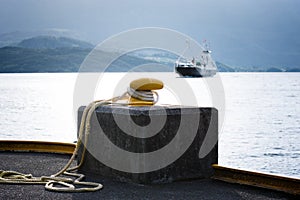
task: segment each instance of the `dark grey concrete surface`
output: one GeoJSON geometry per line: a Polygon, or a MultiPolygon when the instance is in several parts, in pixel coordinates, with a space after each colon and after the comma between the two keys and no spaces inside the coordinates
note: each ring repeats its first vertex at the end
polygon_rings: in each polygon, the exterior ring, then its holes
{"type": "MultiPolygon", "coordinates": [[[[62,200],[76,199],[80,200],[97,199],[140,199],[186,199],[209,200],[216,200],[220,199],[237,200],[243,199],[244,200],[274,200],[297,199],[297,197],[283,193],[252,187],[235,184],[231,184],[219,181],[208,179],[176,182],[165,184],[147,185],[143,185],[113,181],[109,179],[105,179],[99,178],[97,179],[89,177],[87,181],[97,181],[103,184],[104,188],[100,191],[89,193],[58,193],[45,190],[43,185],[14,185],[0,184],[0,199],[24,199],[28,200],[35,199],[49,199],[62,200]]],[[[44,153],[32,153],[10,152],[0,152],[0,170],[15,170],[24,173],[32,173],[34,176],[47,175],[53,174],[66,164],[70,156],[68,155],[44,153]]]]}
{"type": "MultiPolygon", "coordinates": [[[[161,183],[194,178],[207,178],[213,175],[213,171],[212,164],[217,164],[218,148],[217,150],[218,130],[218,111],[214,108],[204,108],[180,106],[106,106],[97,107],[96,116],[91,121],[91,131],[87,146],[88,152],[85,156],[84,163],[81,168],[81,171],[125,181],[144,184],[161,183]],[[172,155],[181,148],[184,149],[184,141],[188,140],[188,137],[192,137],[191,143],[187,146],[185,151],[165,167],[145,173],[125,172],[120,170],[116,170],[102,163],[95,154],[100,154],[100,147],[105,146],[99,132],[103,132],[115,146],[126,151],[136,153],[134,157],[127,157],[121,159],[127,159],[131,166],[139,161],[140,165],[136,168],[144,168],[148,165],[153,165],[153,161],[148,160],[142,154],[156,151],[168,146],[176,135],[176,145],[172,148],[164,150],[166,156],[162,158],[157,158],[154,162],[163,160],[172,155]],[[116,121],[118,118],[129,130],[136,131],[137,127],[147,127],[140,132],[144,134],[155,132],[156,134],[147,138],[135,137],[127,134],[116,121]],[[206,156],[200,159],[199,154],[200,148],[208,137],[215,142],[206,156]],[[165,117],[166,120],[158,131],[147,124],[159,122],[165,117]],[[91,148],[94,152],[89,151],[91,148]],[[129,123],[132,119],[133,123],[129,123]]],[[[105,154],[109,159],[115,159],[111,154],[111,148],[107,146],[105,154]]],[[[83,107],[80,107],[78,116],[82,116],[83,107]]]]}

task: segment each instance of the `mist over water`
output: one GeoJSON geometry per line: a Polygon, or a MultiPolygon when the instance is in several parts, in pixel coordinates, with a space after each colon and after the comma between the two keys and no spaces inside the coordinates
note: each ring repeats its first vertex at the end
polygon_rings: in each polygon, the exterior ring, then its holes
{"type": "MultiPolygon", "coordinates": [[[[225,120],[219,134],[219,164],[232,167],[258,171],[296,177],[300,177],[300,147],[298,143],[300,136],[300,73],[220,73],[224,87],[226,99],[225,120]]],[[[76,140],[76,115],[73,111],[73,92],[77,77],[77,73],[66,73],[40,74],[0,74],[0,140],[38,140],[72,142],[76,140]]],[[[174,79],[179,84],[184,81],[188,82],[191,86],[197,99],[196,106],[213,106],[209,92],[202,79],[196,78],[180,78],[174,73],[158,73],[153,75],[161,80],[174,79]]],[[[126,73],[106,73],[99,82],[94,95],[94,99],[105,99],[116,95],[127,88],[126,84],[119,85],[118,82],[126,73]]],[[[160,99],[159,104],[181,104],[171,88],[159,91],[160,99]]],[[[147,76],[147,74],[137,73],[137,76],[147,76]]]]}

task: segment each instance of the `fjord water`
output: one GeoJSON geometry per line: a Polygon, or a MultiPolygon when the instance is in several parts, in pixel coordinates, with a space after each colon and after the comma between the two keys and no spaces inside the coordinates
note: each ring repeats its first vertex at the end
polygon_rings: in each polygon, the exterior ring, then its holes
{"type": "MultiPolygon", "coordinates": [[[[225,120],[219,131],[219,164],[226,166],[295,177],[300,177],[300,125],[300,73],[220,73],[225,93],[225,120]]],[[[79,74],[73,73],[37,73],[33,74],[0,74],[0,140],[34,140],[72,142],[76,140],[76,111],[73,107],[73,99],[79,97],[74,94],[74,88],[79,74]]],[[[211,97],[201,78],[180,78],[174,73],[161,73],[152,75],[163,80],[172,79],[180,84],[184,82],[189,83],[194,90],[194,94],[197,98],[196,106],[212,106],[211,97]]],[[[118,81],[124,77],[124,73],[106,73],[98,83],[100,85],[94,95],[95,99],[109,98],[115,95],[115,87],[120,86],[122,91],[126,89],[126,85],[118,85],[118,81]]],[[[175,93],[167,89],[160,92],[160,104],[179,104],[175,93]]],[[[140,73],[136,76],[148,76],[140,73]]]]}

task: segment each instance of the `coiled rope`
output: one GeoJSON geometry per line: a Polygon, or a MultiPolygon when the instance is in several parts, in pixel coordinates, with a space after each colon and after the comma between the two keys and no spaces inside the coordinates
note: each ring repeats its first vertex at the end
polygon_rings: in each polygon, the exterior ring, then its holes
{"type": "Polygon", "coordinates": [[[45,189],[50,191],[63,192],[90,192],[99,190],[103,188],[102,184],[94,182],[88,182],[82,181],[85,176],[74,171],[78,169],[83,163],[85,155],[87,145],[91,127],[90,123],[93,112],[101,105],[135,105],[129,101],[126,102],[122,101],[125,97],[129,98],[133,97],[142,101],[151,102],[154,104],[158,101],[158,94],[154,91],[150,90],[144,91],[138,91],[133,89],[129,87],[127,91],[123,95],[106,100],[96,100],[91,103],[84,109],[80,124],[78,140],[74,151],[71,157],[68,162],[61,170],[54,174],[49,176],[45,176],[35,177],[30,174],[24,174],[19,172],[13,171],[8,171],[0,170],[0,184],[45,184],[45,189]],[[74,160],[81,146],[83,145],[83,150],[81,160],[79,164],[74,167],[70,167],[74,160]],[[76,178],[74,179],[61,176],[63,175],[76,178]],[[84,145],[81,141],[84,136],[84,145]]]}

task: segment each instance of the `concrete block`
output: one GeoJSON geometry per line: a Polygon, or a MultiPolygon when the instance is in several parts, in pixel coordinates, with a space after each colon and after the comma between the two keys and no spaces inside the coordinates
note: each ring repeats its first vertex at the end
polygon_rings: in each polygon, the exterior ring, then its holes
{"type": "MultiPolygon", "coordinates": [[[[218,156],[218,111],[214,108],[206,108],[179,106],[115,106],[106,105],[97,108],[92,117],[91,122],[91,129],[88,139],[87,150],[80,171],[90,176],[108,177],[117,180],[145,184],[170,182],[180,180],[200,178],[207,178],[213,175],[213,171],[212,164],[217,164],[218,156]],[[199,154],[200,148],[202,152],[200,159],[199,154]]],[[[84,107],[80,107],[78,111],[78,125],[80,122],[84,107]]],[[[82,155],[82,147],[77,159],[80,160],[82,155]]]]}

